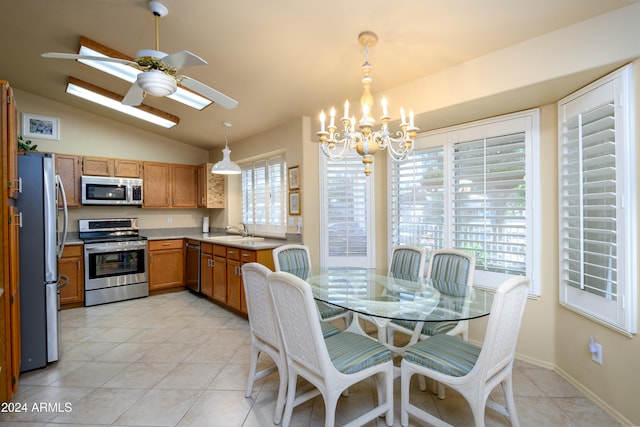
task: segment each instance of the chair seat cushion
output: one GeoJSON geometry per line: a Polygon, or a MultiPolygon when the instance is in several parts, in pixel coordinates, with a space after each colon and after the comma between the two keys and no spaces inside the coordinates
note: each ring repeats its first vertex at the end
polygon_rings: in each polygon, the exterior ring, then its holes
{"type": "MultiPolygon", "coordinates": [[[[457,325],[458,321],[446,321],[442,322],[425,322],[422,330],[420,335],[434,336],[432,335],[444,334],[453,329],[457,325]]],[[[395,319],[391,322],[412,331],[415,329],[417,322],[408,320],[395,320],[395,319]]]]}
{"type": "Polygon", "coordinates": [[[404,353],[404,360],[449,375],[458,377],[466,375],[474,366],[480,353],[481,348],[475,345],[453,336],[440,334],[426,339],[411,346],[404,353]]]}
{"type": "Polygon", "coordinates": [[[346,312],[346,309],[329,304],[325,303],[321,301],[316,301],[316,303],[321,319],[326,319],[335,317],[340,315],[346,312]]]}
{"type": "Polygon", "coordinates": [[[325,340],[329,355],[335,368],[339,371],[345,374],[351,374],[376,365],[392,360],[391,352],[384,346],[376,341],[361,335],[349,332],[343,332],[329,337],[325,340]]]}
{"type": "Polygon", "coordinates": [[[327,322],[320,322],[323,335],[325,339],[329,337],[337,334],[341,332],[342,331],[338,328],[327,322]]]}

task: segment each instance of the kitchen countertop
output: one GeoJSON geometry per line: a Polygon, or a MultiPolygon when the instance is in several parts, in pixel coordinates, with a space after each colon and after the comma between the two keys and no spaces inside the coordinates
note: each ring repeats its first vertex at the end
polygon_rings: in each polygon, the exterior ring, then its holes
{"type": "Polygon", "coordinates": [[[253,250],[273,249],[288,243],[286,240],[264,238],[261,240],[251,240],[251,237],[246,240],[223,240],[235,235],[239,239],[242,237],[238,235],[207,233],[185,233],[187,234],[160,236],[147,236],[148,240],[183,239],[187,239],[198,240],[205,243],[212,243],[227,246],[253,250]],[[216,239],[218,238],[223,238],[220,240],[216,239]]]}
{"type": "MultiPolygon", "coordinates": [[[[153,232],[146,232],[147,230],[141,232],[141,236],[146,236],[149,241],[157,240],[176,239],[188,239],[197,240],[206,243],[211,243],[244,249],[255,250],[273,249],[292,242],[285,239],[265,238],[262,240],[226,240],[234,237],[239,238],[242,236],[232,234],[218,233],[205,233],[190,231],[178,231],[174,230],[169,230],[165,233],[160,230],[153,230],[153,232]],[[221,241],[216,239],[222,237],[221,241]]],[[[75,233],[67,238],[66,245],[80,245],[84,243],[75,233]]]]}

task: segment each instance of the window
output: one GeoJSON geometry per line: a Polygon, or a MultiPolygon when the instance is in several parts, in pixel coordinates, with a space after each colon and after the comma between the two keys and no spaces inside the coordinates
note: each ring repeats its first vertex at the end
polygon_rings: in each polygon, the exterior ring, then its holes
{"type": "Polygon", "coordinates": [[[559,160],[560,302],[565,306],[626,334],[637,333],[637,279],[635,274],[637,261],[636,237],[634,132],[631,111],[631,89],[632,67],[628,66],[561,100],[558,105],[559,123],[559,160]]]}
{"type": "Polygon", "coordinates": [[[362,158],[355,153],[341,161],[331,161],[324,154],[320,154],[322,175],[320,193],[322,207],[321,212],[321,244],[322,264],[326,266],[350,266],[357,265],[373,267],[375,264],[373,230],[374,219],[372,186],[371,181],[373,176],[368,177],[363,173],[362,158]]]}
{"type": "Polygon", "coordinates": [[[404,162],[391,164],[390,185],[390,240],[392,245],[413,244],[423,246],[428,251],[444,247],[453,247],[471,252],[477,257],[474,281],[478,286],[495,287],[513,275],[527,275],[531,280],[531,293],[539,294],[539,282],[535,268],[537,256],[539,221],[533,214],[537,205],[538,183],[539,111],[532,110],[435,131],[417,137],[414,155],[404,162]]]}
{"type": "Polygon", "coordinates": [[[257,233],[268,235],[284,236],[286,231],[286,163],[283,156],[276,156],[266,159],[259,160],[241,166],[242,172],[242,221],[257,233]]]}

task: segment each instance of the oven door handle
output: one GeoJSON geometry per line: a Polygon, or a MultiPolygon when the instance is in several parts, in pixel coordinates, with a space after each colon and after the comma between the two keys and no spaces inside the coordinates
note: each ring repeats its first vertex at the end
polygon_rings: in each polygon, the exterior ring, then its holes
{"type": "Polygon", "coordinates": [[[110,244],[97,244],[85,245],[84,249],[86,253],[109,252],[116,252],[136,250],[142,249],[146,249],[147,245],[146,243],[141,243],[139,244],[129,244],[121,246],[110,244]]]}

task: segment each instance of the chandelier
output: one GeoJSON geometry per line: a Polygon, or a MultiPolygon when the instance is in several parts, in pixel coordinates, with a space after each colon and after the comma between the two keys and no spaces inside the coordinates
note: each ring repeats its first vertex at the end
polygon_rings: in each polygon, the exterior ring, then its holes
{"type": "Polygon", "coordinates": [[[409,112],[409,121],[407,122],[404,109],[400,107],[401,122],[398,129],[392,137],[388,125],[390,118],[387,107],[387,101],[384,97],[381,102],[382,107],[381,126],[379,130],[373,132],[373,125],[375,121],[371,113],[373,104],[373,97],[370,89],[372,80],[370,76],[372,68],[368,61],[368,48],[375,46],[379,38],[375,33],[368,31],[360,33],[358,39],[365,49],[365,61],[362,66],[363,78],[362,76],[363,92],[361,99],[362,117],[358,123],[358,131],[355,127],[356,123],[355,116],[349,117],[349,104],[348,99],[344,105],[344,116],[339,119],[343,128],[339,132],[335,122],[335,108],[331,107],[329,125],[325,126],[326,117],[323,109],[320,115],[320,129],[317,133],[324,154],[332,160],[340,160],[344,158],[348,150],[356,150],[363,158],[362,162],[365,167],[365,175],[369,176],[371,172],[371,165],[378,150],[389,149],[389,154],[393,160],[397,162],[405,160],[413,151],[413,141],[419,128],[415,127],[413,110],[409,112]]]}

